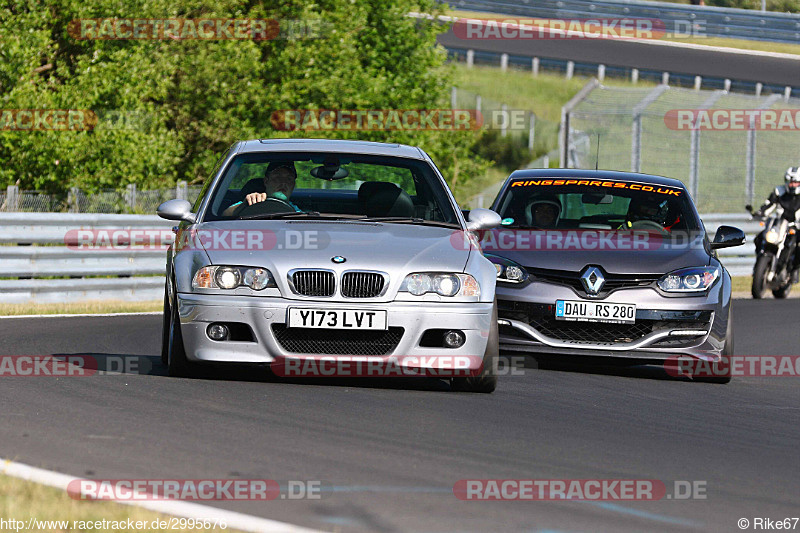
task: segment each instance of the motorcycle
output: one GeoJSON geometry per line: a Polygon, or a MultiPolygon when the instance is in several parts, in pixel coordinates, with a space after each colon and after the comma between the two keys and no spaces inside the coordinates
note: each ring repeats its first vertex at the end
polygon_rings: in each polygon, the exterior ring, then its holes
{"type": "Polygon", "coordinates": [[[792,270],[794,254],[798,253],[797,246],[797,220],[791,221],[783,217],[784,211],[780,205],[776,206],[775,210],[765,216],[757,212],[753,212],[752,205],[747,205],[746,209],[754,219],[760,219],[764,228],[755,238],[756,256],[756,262],[754,267],[751,293],[754,299],[761,299],[768,288],[774,297],[781,299],[785,298],[790,294],[792,287],[792,270]]]}

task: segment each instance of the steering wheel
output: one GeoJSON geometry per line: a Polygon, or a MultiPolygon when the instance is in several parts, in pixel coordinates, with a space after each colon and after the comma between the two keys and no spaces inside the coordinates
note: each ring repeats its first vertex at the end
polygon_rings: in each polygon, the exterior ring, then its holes
{"type": "Polygon", "coordinates": [[[669,235],[670,233],[660,224],[654,221],[650,220],[639,220],[631,224],[631,229],[646,229],[644,230],[653,229],[658,231],[664,235],[669,235]]]}
{"type": "Polygon", "coordinates": [[[276,198],[269,197],[264,201],[255,203],[251,205],[244,203],[237,208],[234,212],[234,216],[245,218],[259,215],[279,213],[290,212],[294,212],[295,209],[289,202],[276,198]]]}

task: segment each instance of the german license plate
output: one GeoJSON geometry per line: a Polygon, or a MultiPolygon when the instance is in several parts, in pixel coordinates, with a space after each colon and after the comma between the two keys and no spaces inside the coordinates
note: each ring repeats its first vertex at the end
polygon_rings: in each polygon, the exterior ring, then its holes
{"type": "Polygon", "coordinates": [[[632,324],[635,323],[636,308],[636,304],[605,303],[599,302],[556,300],[556,306],[555,317],[557,320],[632,324]]]}
{"type": "Polygon", "coordinates": [[[288,327],[330,329],[375,330],[387,330],[387,312],[382,310],[317,309],[298,308],[288,308],[288,327]]]}

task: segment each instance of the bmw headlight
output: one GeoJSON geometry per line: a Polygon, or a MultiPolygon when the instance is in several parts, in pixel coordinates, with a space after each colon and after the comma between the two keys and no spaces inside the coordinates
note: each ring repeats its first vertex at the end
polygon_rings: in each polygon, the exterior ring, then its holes
{"type": "Polygon", "coordinates": [[[674,271],[661,277],[657,282],[659,287],[666,292],[701,292],[706,290],[713,285],[720,274],[720,268],[713,266],[701,267],[686,268],[674,271]]]}
{"type": "Polygon", "coordinates": [[[270,272],[266,269],[258,267],[224,266],[213,265],[200,268],[193,277],[192,284],[192,289],[219,289],[230,290],[239,287],[247,287],[258,291],[270,287],[277,287],[270,272]]]}
{"type": "Polygon", "coordinates": [[[515,262],[508,259],[487,253],[483,255],[494,264],[497,274],[497,280],[499,281],[513,283],[522,283],[528,279],[529,275],[525,268],[515,262]]]}
{"type": "Polygon", "coordinates": [[[472,276],[468,274],[444,273],[423,272],[409,274],[404,280],[399,290],[417,296],[421,296],[427,293],[435,293],[441,296],[448,297],[480,297],[480,287],[476,279],[472,276]]]}

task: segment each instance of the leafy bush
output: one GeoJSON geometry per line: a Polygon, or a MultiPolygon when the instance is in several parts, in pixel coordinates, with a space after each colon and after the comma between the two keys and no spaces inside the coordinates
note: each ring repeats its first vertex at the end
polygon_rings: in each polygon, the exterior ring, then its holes
{"type": "Polygon", "coordinates": [[[0,8],[0,24],[4,34],[0,52],[0,92],[3,109],[82,109],[134,118],[121,128],[102,120],[92,131],[0,131],[0,185],[18,183],[22,188],[61,192],[74,185],[88,192],[135,183],[142,189],[173,186],[180,179],[195,183],[204,179],[221,151],[238,139],[296,136],[355,138],[415,144],[429,152],[453,186],[484,172],[487,162],[470,151],[478,132],[279,132],[269,123],[272,111],[286,109],[425,109],[445,106],[452,70],[443,67],[447,55],[434,41],[442,26],[435,20],[408,18],[408,11],[438,14],[439,4],[433,0],[322,0],[318,2],[222,0],[210,5],[187,0],[132,0],[124,2],[87,3],[80,0],[11,0],[0,8]],[[71,20],[97,18],[212,18],[314,20],[327,22],[322,38],[262,41],[244,40],[78,40],[66,30],[71,20]]]}

